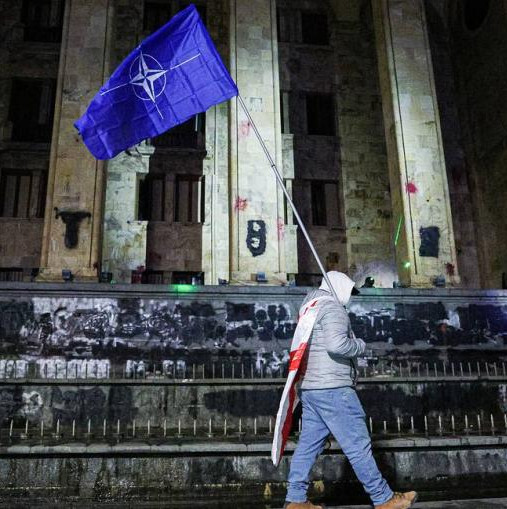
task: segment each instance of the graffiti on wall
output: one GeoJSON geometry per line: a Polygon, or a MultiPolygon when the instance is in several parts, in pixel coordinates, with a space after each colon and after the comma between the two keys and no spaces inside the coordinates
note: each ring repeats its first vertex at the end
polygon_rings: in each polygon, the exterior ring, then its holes
{"type": "MultiPolygon", "coordinates": [[[[140,377],[152,370],[154,362],[161,365],[156,369],[166,374],[185,373],[189,364],[217,361],[222,358],[248,362],[257,371],[277,376],[283,371],[294,332],[300,299],[292,297],[285,302],[269,301],[266,296],[255,302],[221,296],[213,301],[169,298],[143,298],[21,297],[0,302],[0,377],[19,378],[38,376],[59,379],[68,378],[108,378],[115,365],[122,364],[125,376],[140,377]]],[[[500,304],[474,304],[464,301],[448,303],[440,302],[384,302],[359,298],[352,301],[348,312],[354,333],[380,352],[393,352],[396,347],[413,352],[438,347],[503,349],[507,336],[507,306],[500,304]]]]}
{"type": "Polygon", "coordinates": [[[439,257],[439,247],[440,231],[438,227],[434,226],[428,227],[420,227],[420,242],[419,255],[422,257],[439,257]]]}
{"type": "Polygon", "coordinates": [[[254,257],[264,254],[266,247],[266,223],[262,220],[249,220],[247,224],[247,236],[246,240],[247,246],[249,250],[254,257]]]}
{"type": "Polygon", "coordinates": [[[389,308],[368,310],[359,304],[352,304],[349,314],[354,332],[359,337],[370,343],[378,342],[397,345],[426,345],[439,346],[480,345],[503,346],[507,338],[507,306],[483,305],[474,304],[458,306],[454,309],[447,309],[442,302],[422,302],[420,303],[396,303],[393,309],[389,308]]]}
{"type": "MultiPolygon", "coordinates": [[[[29,301],[13,301],[1,303],[8,312],[0,314],[0,353],[22,356],[27,359],[39,359],[39,370],[52,378],[64,378],[67,373],[77,378],[95,376],[101,379],[110,369],[109,358],[138,359],[149,353],[160,358],[161,354],[191,348],[257,350],[263,345],[277,351],[288,348],[296,326],[295,311],[289,305],[278,303],[251,303],[247,304],[231,302],[213,303],[194,301],[170,301],[163,299],[114,299],[48,298],[36,297],[29,301]]],[[[4,359],[0,364],[0,371],[14,371],[24,377],[26,365],[4,359]]]]}

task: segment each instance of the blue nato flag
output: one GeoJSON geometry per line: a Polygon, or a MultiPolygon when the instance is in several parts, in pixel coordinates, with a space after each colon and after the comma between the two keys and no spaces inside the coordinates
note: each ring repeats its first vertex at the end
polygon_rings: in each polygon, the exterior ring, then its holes
{"type": "Polygon", "coordinates": [[[110,159],[122,151],[148,138],[154,137],[219,103],[238,95],[237,87],[224,65],[194,5],[190,5],[176,15],[164,26],[144,40],[119,66],[93,99],[84,115],[74,124],[91,153],[98,159],[110,159]]]}

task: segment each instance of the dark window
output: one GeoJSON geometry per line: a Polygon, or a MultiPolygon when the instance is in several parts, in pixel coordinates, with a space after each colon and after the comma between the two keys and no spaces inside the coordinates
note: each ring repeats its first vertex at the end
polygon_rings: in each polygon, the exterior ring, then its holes
{"type": "Polygon", "coordinates": [[[162,271],[146,270],[144,274],[145,277],[143,282],[144,282],[148,284],[163,284],[164,282],[164,272],[162,271]]]}
{"type": "Polygon", "coordinates": [[[0,181],[0,217],[26,218],[33,217],[44,217],[45,193],[45,176],[42,172],[38,172],[11,170],[2,170],[0,181]]]}
{"type": "Polygon", "coordinates": [[[318,226],[325,226],[327,223],[326,209],[326,205],[324,187],[324,182],[320,181],[311,181],[311,193],[312,215],[312,224],[318,226]]]}
{"type": "Polygon", "coordinates": [[[465,25],[469,30],[474,31],[481,27],[487,16],[489,10],[490,4],[490,0],[465,0],[463,4],[465,25]]]}
{"type": "Polygon", "coordinates": [[[327,16],[321,13],[306,12],[302,11],[301,16],[302,42],[307,44],[322,45],[329,45],[329,38],[327,16]]]}
{"type": "Polygon", "coordinates": [[[64,0],[23,0],[22,11],[22,21],[24,24],[24,41],[49,42],[60,42],[62,34],[63,15],[64,9],[64,0]]]}
{"type": "Polygon", "coordinates": [[[289,116],[290,108],[290,91],[280,91],[280,106],[281,126],[281,130],[283,134],[290,133],[290,120],[289,116]]]}
{"type": "Polygon", "coordinates": [[[139,220],[150,221],[165,221],[165,174],[148,174],[145,179],[140,181],[139,196],[139,220]]]}
{"type": "Polygon", "coordinates": [[[12,84],[11,99],[9,113],[9,120],[13,123],[12,132],[12,141],[42,142],[50,142],[51,138],[54,110],[56,80],[26,79],[14,79],[12,84]]]}
{"type": "Polygon", "coordinates": [[[13,268],[0,268],[0,281],[4,282],[5,281],[22,281],[23,279],[23,270],[24,269],[15,267],[13,268]]]}
{"type": "Polygon", "coordinates": [[[312,135],[326,135],[335,136],[334,96],[330,94],[306,94],[306,101],[307,127],[307,134],[312,135]]]}
{"type": "Polygon", "coordinates": [[[174,271],[172,274],[172,284],[200,284],[198,285],[204,284],[204,272],[194,272],[174,271]]]}
{"type": "MultiPolygon", "coordinates": [[[[181,1],[176,7],[178,9],[175,13],[172,9],[171,2],[166,0],[167,1],[148,1],[144,3],[143,29],[144,31],[153,32],[165,25],[175,14],[189,6],[192,2],[181,1]]],[[[206,6],[202,4],[197,4],[195,6],[203,22],[206,23],[206,6]]]]}
{"type": "Polygon", "coordinates": [[[336,182],[331,181],[311,180],[312,225],[321,226],[338,227],[340,223],[340,218],[338,198],[338,186],[336,182]]]}
{"type": "Polygon", "coordinates": [[[151,32],[155,31],[168,22],[172,16],[170,3],[149,2],[145,2],[144,5],[143,30],[151,32]]]}
{"type": "Polygon", "coordinates": [[[174,127],[162,134],[152,139],[152,143],[155,147],[164,148],[179,148],[204,149],[204,145],[205,141],[204,137],[205,117],[205,113],[200,113],[187,121],[174,127]]]}
{"type": "Polygon", "coordinates": [[[277,8],[277,37],[279,42],[289,42],[290,40],[291,12],[291,11],[287,9],[277,8]]]}
{"type": "Polygon", "coordinates": [[[175,182],[175,205],[174,218],[175,222],[203,223],[204,219],[204,177],[196,175],[177,175],[175,182]]]}

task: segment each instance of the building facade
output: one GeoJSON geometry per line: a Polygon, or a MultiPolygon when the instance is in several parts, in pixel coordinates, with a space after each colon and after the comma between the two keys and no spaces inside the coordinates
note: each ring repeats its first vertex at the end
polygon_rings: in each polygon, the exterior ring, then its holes
{"type": "MultiPolygon", "coordinates": [[[[371,275],[379,286],[403,285],[421,287],[443,284],[497,289],[506,285],[507,163],[507,64],[502,56],[507,49],[507,1],[405,0],[210,0],[196,2],[207,27],[281,173],[326,268],[346,271],[360,283],[371,275]]],[[[175,0],[0,0],[0,164],[0,279],[44,281],[112,279],[121,282],[217,284],[220,279],[235,284],[255,284],[266,279],[269,284],[315,284],[320,272],[279,187],[251,125],[236,99],[221,104],[158,137],[133,147],[107,162],[94,160],[72,126],[116,66],[141,40],[189,3],[175,0]]]]}

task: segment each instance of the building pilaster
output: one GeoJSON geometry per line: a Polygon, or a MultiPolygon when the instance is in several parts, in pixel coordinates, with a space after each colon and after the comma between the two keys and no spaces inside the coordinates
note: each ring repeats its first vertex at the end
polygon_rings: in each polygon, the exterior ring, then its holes
{"type": "Polygon", "coordinates": [[[452,219],[438,108],[423,0],[372,0],[381,87],[393,209],[393,241],[395,245],[397,267],[401,284],[409,286],[432,286],[436,277],[444,275],[450,284],[459,284],[452,219]]]}
{"type": "Polygon", "coordinates": [[[71,270],[76,281],[97,281],[101,256],[105,163],[94,158],[82,142],[73,124],[81,116],[109,73],[109,58],[113,16],[111,0],[91,0],[86,2],[75,0],[66,0],[65,18],[63,30],[48,181],[48,185],[39,280],[62,280],[62,269],[71,270]],[[81,220],[78,227],[78,241],[75,247],[66,247],[64,239],[66,228],[61,216],[57,217],[55,208],[60,212],[88,212],[90,216],[81,220]]]}

